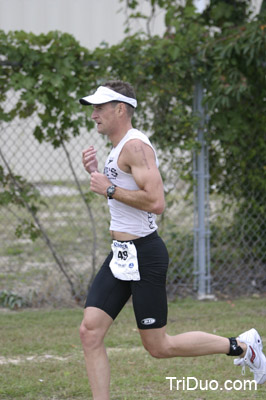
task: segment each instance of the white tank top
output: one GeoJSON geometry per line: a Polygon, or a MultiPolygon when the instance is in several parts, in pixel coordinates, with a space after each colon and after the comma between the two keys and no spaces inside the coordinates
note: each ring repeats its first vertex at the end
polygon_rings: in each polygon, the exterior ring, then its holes
{"type": "MultiPolygon", "coordinates": [[[[158,228],[156,224],[156,215],[152,213],[134,208],[114,199],[108,199],[108,204],[111,216],[110,230],[115,231],[129,233],[136,236],[143,237],[148,235],[155,231],[158,228]]],[[[117,146],[112,149],[105,163],[104,173],[113,184],[119,187],[129,190],[139,190],[139,188],[131,174],[123,172],[118,166],[117,162],[122,149],[126,142],[132,139],[139,139],[150,146],[151,146],[155,154],[157,167],[159,165],[156,153],[147,136],[136,129],[130,129],[117,146]]]]}

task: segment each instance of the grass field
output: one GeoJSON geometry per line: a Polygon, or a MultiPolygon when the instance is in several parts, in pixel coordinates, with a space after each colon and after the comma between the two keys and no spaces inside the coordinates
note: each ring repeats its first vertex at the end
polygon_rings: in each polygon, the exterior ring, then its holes
{"type": "MultiPolygon", "coordinates": [[[[18,399],[31,400],[53,400],[74,399],[79,400],[92,399],[87,380],[78,330],[82,315],[82,309],[41,310],[13,312],[4,310],[0,310],[0,400],[18,399]]],[[[266,384],[259,386],[257,390],[239,389],[244,380],[253,380],[253,375],[247,370],[245,378],[241,374],[241,368],[233,366],[233,358],[221,355],[195,358],[179,358],[164,360],[153,359],[142,347],[136,327],[131,305],[128,304],[113,325],[106,339],[106,345],[110,359],[112,379],[111,390],[111,400],[148,400],[193,399],[197,400],[212,399],[266,399],[266,384]],[[189,377],[193,377],[204,386],[206,381],[216,380],[219,385],[219,390],[192,390],[182,389],[182,384],[177,391],[176,386],[170,391],[170,381],[165,377],[174,377],[184,381],[189,377]],[[221,390],[227,378],[238,385],[235,390],[221,390]]],[[[168,333],[173,334],[191,330],[202,330],[225,336],[235,335],[255,326],[266,343],[266,305],[265,298],[252,298],[232,301],[200,302],[189,299],[169,303],[169,314],[168,333]]],[[[194,388],[196,381],[192,381],[190,387],[194,388]]]]}

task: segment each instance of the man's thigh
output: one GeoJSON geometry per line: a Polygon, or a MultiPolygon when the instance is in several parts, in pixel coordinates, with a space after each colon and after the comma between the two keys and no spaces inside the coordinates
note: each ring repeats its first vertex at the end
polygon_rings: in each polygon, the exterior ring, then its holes
{"type": "Polygon", "coordinates": [[[160,236],[147,243],[137,248],[141,280],[131,283],[133,304],[137,324],[139,329],[150,329],[161,328],[167,324],[167,310],[166,277],[169,259],[167,250],[160,236]]]}
{"type": "Polygon", "coordinates": [[[131,295],[131,291],[130,282],[118,280],[113,276],[109,266],[112,256],[112,251],[106,259],[101,268],[97,274],[88,293],[87,299],[85,304],[85,308],[90,307],[94,307],[100,309],[106,313],[114,320],[117,316],[128,300],[131,295]]]}

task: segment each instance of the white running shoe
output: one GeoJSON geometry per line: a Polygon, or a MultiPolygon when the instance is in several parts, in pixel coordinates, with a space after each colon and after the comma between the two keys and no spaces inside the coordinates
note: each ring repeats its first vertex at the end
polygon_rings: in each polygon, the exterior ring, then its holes
{"type": "Polygon", "coordinates": [[[236,339],[243,342],[247,344],[247,343],[252,344],[256,343],[261,350],[261,351],[263,350],[263,346],[261,338],[259,334],[256,329],[253,328],[239,335],[236,339]]]}
{"type": "Polygon", "coordinates": [[[246,373],[245,372],[245,366],[247,366],[251,369],[249,370],[254,373],[254,380],[259,384],[263,384],[266,380],[266,358],[262,351],[263,348],[262,341],[259,334],[255,329],[252,329],[246,332],[245,332],[236,338],[243,342],[247,345],[247,350],[245,356],[242,358],[235,359],[234,362],[235,365],[242,366],[242,374],[246,373]]]}

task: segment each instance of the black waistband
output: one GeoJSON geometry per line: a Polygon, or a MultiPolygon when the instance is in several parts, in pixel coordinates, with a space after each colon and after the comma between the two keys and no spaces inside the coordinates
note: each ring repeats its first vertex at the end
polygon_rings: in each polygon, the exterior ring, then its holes
{"type": "Polygon", "coordinates": [[[132,242],[136,245],[147,242],[150,240],[155,238],[159,236],[157,232],[158,231],[155,231],[150,234],[146,236],[138,238],[133,240],[129,240],[125,241],[117,240],[119,242],[132,242]]]}

